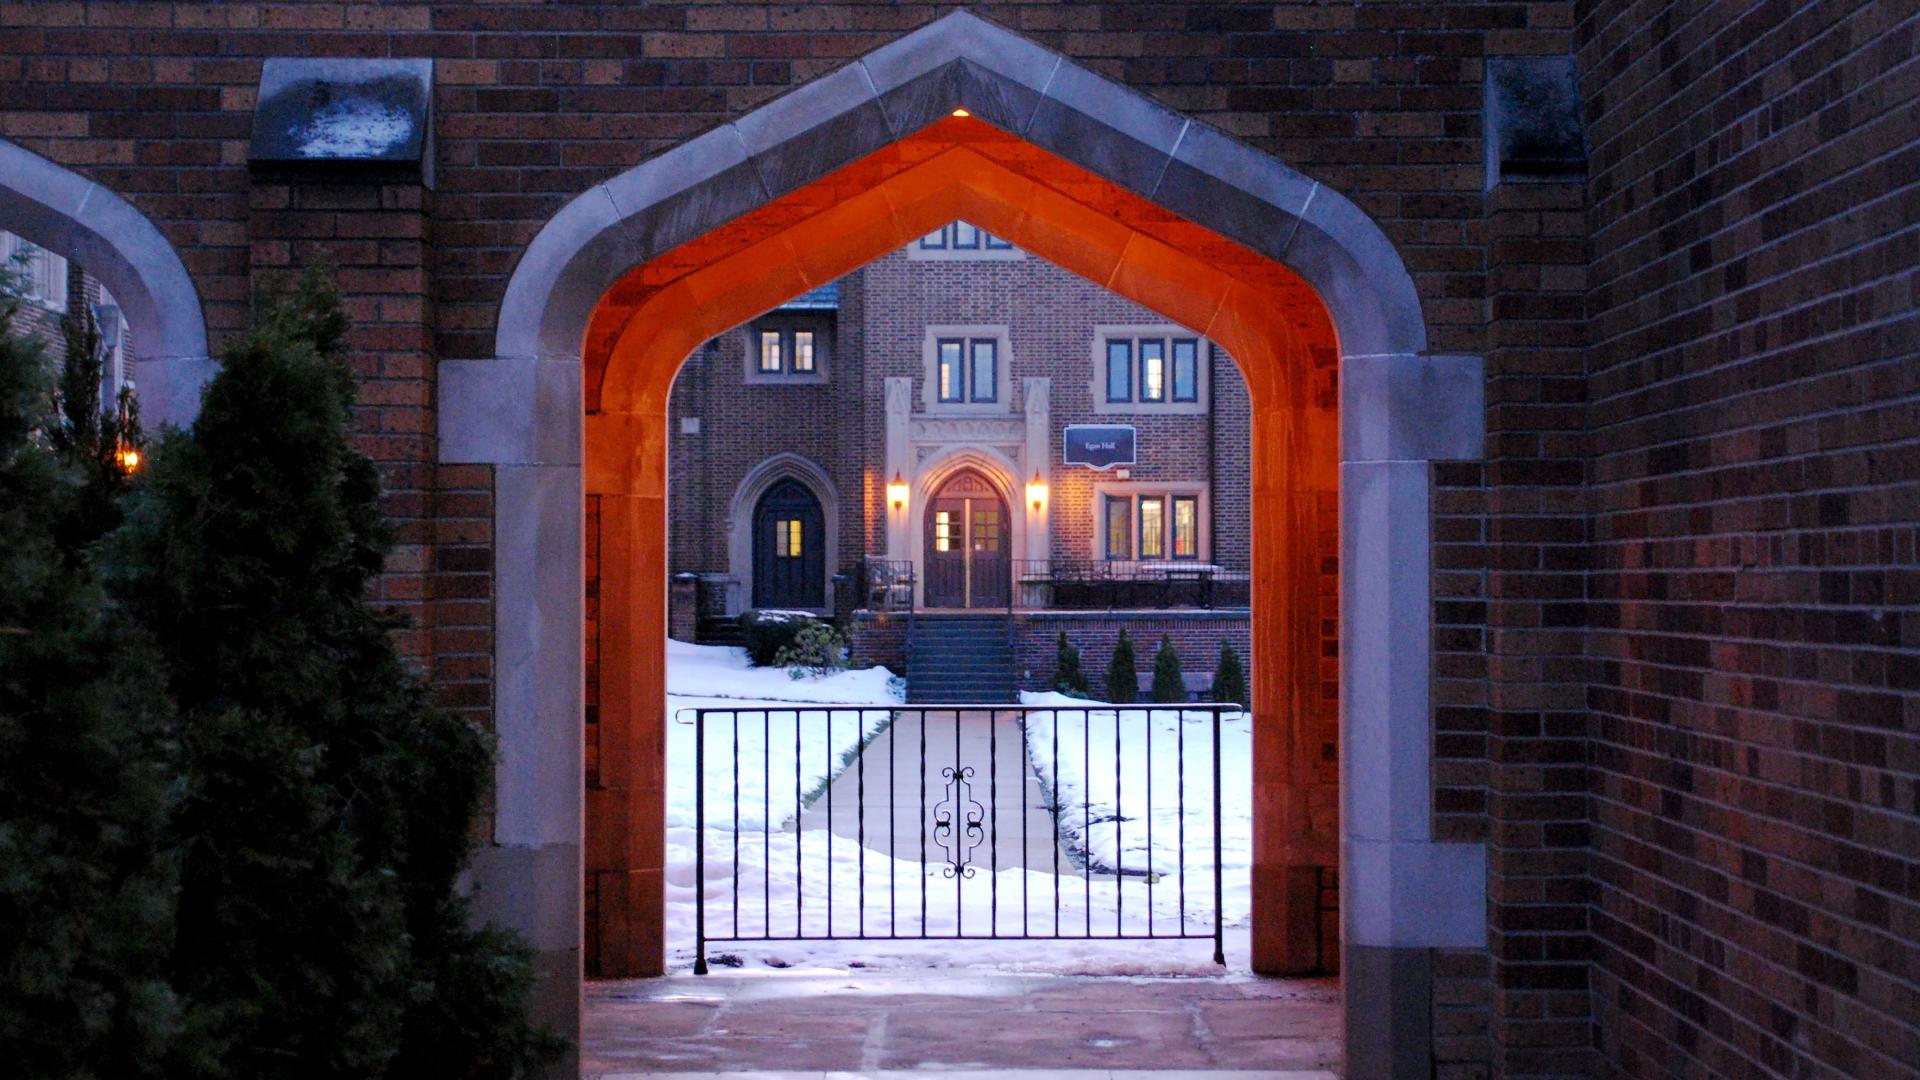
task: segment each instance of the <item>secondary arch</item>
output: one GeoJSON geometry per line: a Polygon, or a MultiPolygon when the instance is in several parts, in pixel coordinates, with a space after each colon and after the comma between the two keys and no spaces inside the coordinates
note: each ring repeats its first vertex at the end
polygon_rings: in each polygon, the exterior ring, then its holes
{"type": "Polygon", "coordinates": [[[52,162],[8,140],[0,138],[0,226],[72,260],[101,282],[119,302],[133,331],[133,374],[143,416],[151,424],[187,424],[197,415],[200,390],[213,372],[201,299],[177,252],[153,222],[127,201],[95,181],[52,162]]]}

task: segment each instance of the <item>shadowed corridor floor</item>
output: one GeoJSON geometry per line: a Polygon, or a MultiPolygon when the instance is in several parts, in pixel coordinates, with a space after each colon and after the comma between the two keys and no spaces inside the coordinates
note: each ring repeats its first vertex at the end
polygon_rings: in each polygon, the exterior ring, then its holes
{"type": "Polygon", "coordinates": [[[767,1077],[869,1076],[910,1069],[918,1078],[945,1072],[1101,1078],[1152,1069],[1162,1077],[1204,1071],[1214,1080],[1237,1076],[1311,1080],[1336,1076],[1340,1060],[1340,1011],[1337,979],[1079,977],[956,973],[920,975],[809,972],[601,981],[587,984],[582,1075],[603,1078],[752,1072],[767,1077]]]}

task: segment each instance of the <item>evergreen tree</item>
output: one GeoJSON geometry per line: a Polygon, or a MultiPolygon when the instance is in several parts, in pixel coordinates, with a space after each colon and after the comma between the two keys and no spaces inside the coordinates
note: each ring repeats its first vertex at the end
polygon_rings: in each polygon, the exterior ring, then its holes
{"type": "Polygon", "coordinates": [[[10,1076],[153,1078],[179,1026],[180,1007],[168,979],[175,869],[167,828],[174,801],[174,745],[171,719],[153,654],[118,618],[62,532],[88,488],[78,471],[49,450],[63,428],[51,410],[50,363],[36,344],[12,331],[13,304],[0,297],[0,745],[0,1008],[0,1042],[10,1076]]]}
{"type": "Polygon", "coordinates": [[[491,774],[491,744],[478,729],[433,705],[389,637],[399,622],[369,605],[366,592],[390,548],[374,465],[347,443],[355,388],[343,355],[346,318],[326,276],[310,272],[290,295],[258,299],[253,328],[230,343],[191,430],[169,432],[157,443],[108,553],[115,591],[161,644],[183,729],[186,798],[177,825],[184,842],[174,985],[189,998],[185,1047],[173,1060],[173,1074],[194,1079],[377,1076],[511,1077],[525,1075],[551,1055],[555,1041],[523,1019],[531,972],[528,953],[509,935],[472,929],[454,887],[491,774]]]}
{"type": "Polygon", "coordinates": [[[128,488],[130,470],[122,456],[131,450],[136,453],[143,442],[132,392],[123,386],[116,411],[104,412],[100,404],[105,352],[91,306],[76,297],[61,320],[64,351],[56,395],[59,419],[47,429],[50,446],[70,463],[83,482],[60,524],[63,545],[76,553],[112,529],[119,522],[118,502],[128,488]]]}
{"type": "Polygon", "coordinates": [[[1116,704],[1134,703],[1138,698],[1138,682],[1135,658],[1129,637],[1123,627],[1119,634],[1107,672],[1106,689],[1107,701],[1116,704]]]}
{"type": "Polygon", "coordinates": [[[1181,703],[1186,701],[1187,697],[1181,663],[1169,636],[1164,635],[1156,654],[1150,693],[1151,700],[1156,703],[1181,703]]]}
{"type": "Polygon", "coordinates": [[[1071,696],[1085,698],[1090,696],[1090,687],[1082,666],[1080,653],[1070,642],[1063,630],[1059,636],[1057,647],[1056,674],[1053,686],[1054,690],[1071,696]]]}
{"type": "Polygon", "coordinates": [[[1210,693],[1211,700],[1217,703],[1246,705],[1248,696],[1246,676],[1240,657],[1229,641],[1223,639],[1210,693]]]}

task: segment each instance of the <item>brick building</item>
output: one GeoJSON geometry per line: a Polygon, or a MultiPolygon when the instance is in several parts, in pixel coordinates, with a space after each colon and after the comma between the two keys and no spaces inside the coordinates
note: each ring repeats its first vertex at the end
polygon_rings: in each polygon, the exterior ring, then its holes
{"type": "Polygon", "coordinates": [[[726,638],[734,617],[751,608],[802,609],[848,621],[865,661],[905,665],[900,636],[876,624],[906,606],[997,614],[1022,608],[1019,677],[1030,687],[1048,684],[1057,633],[1110,652],[1113,631],[1090,613],[1152,609],[1200,685],[1225,639],[1245,656],[1249,536],[1248,399],[1235,362],[1203,336],[959,220],[701,346],[682,367],[671,398],[671,572],[699,579],[679,600],[700,603],[704,636],[726,638]],[[1088,439],[1123,440],[1126,452],[1086,456],[1088,439]],[[1040,610],[1079,610],[1077,619],[1043,619],[1040,610]]]}
{"type": "Polygon", "coordinates": [[[501,735],[496,815],[476,873],[483,916],[526,930],[548,975],[544,1014],[570,1024],[584,952],[600,970],[644,973],[659,965],[659,737],[671,374],[700,343],[958,216],[1223,342],[1249,374],[1252,520],[1287,515],[1283,546],[1252,544],[1257,962],[1265,971],[1309,970],[1296,933],[1325,867],[1339,864],[1351,1076],[1910,1076],[1919,1057],[1916,737],[1916,397],[1916,18],[1909,5],[1874,2],[996,3],[957,17],[951,4],[66,3],[0,4],[0,224],[96,272],[128,312],[145,415],[187,420],[221,338],[245,321],[249,280],[328,252],[352,304],[362,444],[381,464],[401,545],[381,586],[441,697],[501,735]],[[415,139],[381,159],[300,164],[256,152],[253,137],[272,60],[349,57],[421,80],[415,139]],[[1316,655],[1318,580],[1338,575],[1338,657],[1316,655]],[[1311,706],[1336,667],[1340,718],[1333,757],[1311,706]],[[1315,357],[1340,383],[1332,409],[1313,401],[1315,357]]]}
{"type": "Polygon", "coordinates": [[[127,322],[112,294],[76,263],[55,252],[35,245],[12,233],[0,229],[0,266],[11,272],[19,304],[14,315],[12,330],[39,338],[56,358],[65,352],[63,321],[77,304],[90,307],[102,347],[101,410],[115,409],[120,389],[128,381],[127,361],[133,353],[127,322]]]}

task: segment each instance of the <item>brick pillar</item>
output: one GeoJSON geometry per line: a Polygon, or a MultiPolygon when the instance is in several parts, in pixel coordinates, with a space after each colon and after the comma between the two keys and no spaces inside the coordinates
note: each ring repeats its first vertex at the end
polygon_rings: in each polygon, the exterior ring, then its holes
{"type": "Polygon", "coordinates": [[[1494,826],[1488,841],[1490,945],[1493,960],[1495,1072],[1508,1077],[1578,1075],[1591,1063],[1591,1013],[1588,978],[1586,699],[1588,661],[1584,658],[1586,527],[1583,483],[1585,464],[1585,359],[1581,316],[1586,277],[1584,184],[1575,182],[1500,183],[1489,194],[1489,305],[1486,596],[1488,812],[1494,826]]]}
{"type": "MultiPolygon", "coordinates": [[[[404,654],[425,664],[433,653],[434,539],[437,486],[434,362],[431,354],[428,247],[425,241],[431,193],[417,180],[276,172],[256,176],[249,198],[249,271],[257,288],[269,275],[293,276],[314,262],[332,265],[349,321],[347,347],[359,390],[353,426],[353,444],[376,462],[383,482],[381,509],[395,531],[396,545],[372,590],[375,601],[410,618],[411,626],[395,634],[404,654]]],[[[453,557],[448,584],[484,598],[486,582],[464,570],[486,560],[470,552],[453,557]]],[[[469,502],[484,482],[472,469],[448,477],[460,499],[469,502]]]]}

